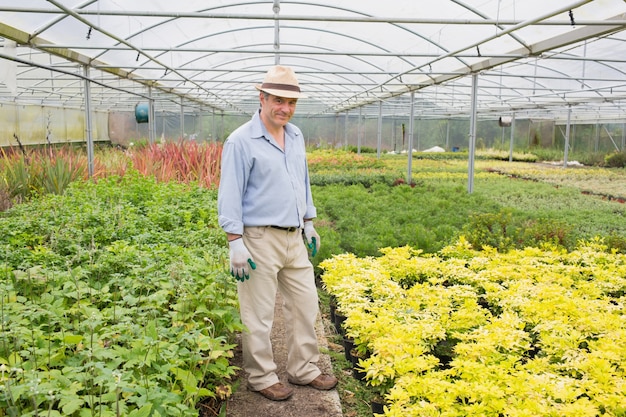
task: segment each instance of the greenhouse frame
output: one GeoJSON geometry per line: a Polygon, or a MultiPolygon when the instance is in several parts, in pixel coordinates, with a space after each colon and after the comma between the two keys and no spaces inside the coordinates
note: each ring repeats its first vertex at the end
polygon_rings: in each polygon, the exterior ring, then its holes
{"type": "Polygon", "coordinates": [[[124,145],[133,140],[221,140],[258,108],[258,93],[254,88],[273,64],[293,67],[308,98],[299,100],[295,122],[301,126],[310,144],[371,146],[388,151],[421,150],[437,145],[449,150],[487,146],[558,146],[566,150],[576,145],[590,150],[619,151],[626,148],[626,3],[622,0],[563,1],[515,0],[393,0],[386,2],[352,0],[334,1],[196,1],[139,0],[131,3],[111,0],[23,0],[19,1],[0,0],[0,146],[101,141],[124,145]],[[573,139],[577,127],[587,137],[575,143],[573,139]]]}

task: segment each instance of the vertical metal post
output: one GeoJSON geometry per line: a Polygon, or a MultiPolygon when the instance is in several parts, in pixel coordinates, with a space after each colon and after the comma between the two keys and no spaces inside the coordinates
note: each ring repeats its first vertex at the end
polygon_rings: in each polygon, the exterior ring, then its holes
{"type": "Polygon", "coordinates": [[[344,146],[346,149],[347,151],[348,145],[348,119],[349,113],[350,112],[346,111],[344,121],[344,146]]]}
{"type": "Polygon", "coordinates": [[[357,154],[359,154],[360,156],[361,150],[362,132],[362,128],[361,124],[362,120],[362,105],[359,109],[358,123],[357,130],[357,154]]]}
{"type": "Polygon", "coordinates": [[[391,128],[392,136],[391,134],[392,140],[392,149],[395,153],[396,149],[396,145],[397,141],[396,135],[397,137],[396,121],[395,117],[392,117],[392,130],[391,128]]]}
{"type": "Polygon", "coordinates": [[[477,91],[478,77],[476,73],[472,73],[472,82],[470,120],[469,145],[468,177],[468,193],[473,193],[474,175],[475,150],[476,142],[476,133],[477,127],[476,128],[477,111],[477,91]]]}
{"type": "Polygon", "coordinates": [[[510,136],[510,141],[509,158],[509,162],[513,162],[514,141],[515,125],[515,115],[513,112],[512,118],[510,136]]]}
{"type": "Polygon", "coordinates": [[[570,137],[571,115],[571,106],[568,107],[568,112],[566,130],[565,136],[564,155],[564,159],[563,166],[566,168],[568,165],[568,159],[569,145],[570,137]]]}
{"type": "Polygon", "coordinates": [[[149,107],[148,129],[149,131],[149,143],[152,144],[156,143],[155,115],[154,103],[154,99],[152,97],[152,87],[148,85],[149,107]]]}
{"type": "Polygon", "coordinates": [[[211,110],[212,116],[212,127],[211,125],[212,133],[212,139],[213,141],[217,141],[217,128],[215,118],[215,109],[213,109],[211,110]]]}
{"type": "Polygon", "coordinates": [[[339,128],[338,113],[336,113],[335,116],[335,132],[333,140],[333,147],[334,149],[337,144],[338,140],[338,132],[339,128]]]}
{"type": "Polygon", "coordinates": [[[90,86],[89,73],[89,69],[88,65],[84,65],[83,67],[85,79],[84,81],[85,95],[85,118],[86,136],[87,146],[88,168],[88,174],[90,179],[94,174],[94,149],[92,127],[91,102],[90,86]]]}
{"type": "Polygon", "coordinates": [[[183,97],[180,97],[180,132],[181,140],[185,139],[184,138],[184,128],[185,130],[184,121],[184,110],[183,97]]]}
{"type": "Polygon", "coordinates": [[[225,129],[224,120],[224,112],[221,112],[220,115],[220,138],[227,139],[224,137],[225,135],[224,127],[225,129]]]}
{"type": "Polygon", "coordinates": [[[274,28],[274,41],[275,61],[275,65],[280,65],[280,25],[279,21],[280,5],[280,0],[274,0],[273,4],[274,20],[275,23],[274,28]]]}
{"type": "Polygon", "coordinates": [[[382,140],[382,101],[379,101],[379,111],[378,118],[377,139],[377,158],[380,158],[381,154],[382,140]]]}
{"type": "Polygon", "coordinates": [[[412,184],[412,165],[413,143],[413,133],[414,127],[413,129],[414,117],[414,98],[415,92],[411,90],[410,97],[410,115],[409,124],[408,147],[408,151],[407,153],[408,157],[407,170],[407,184],[412,184]]]}

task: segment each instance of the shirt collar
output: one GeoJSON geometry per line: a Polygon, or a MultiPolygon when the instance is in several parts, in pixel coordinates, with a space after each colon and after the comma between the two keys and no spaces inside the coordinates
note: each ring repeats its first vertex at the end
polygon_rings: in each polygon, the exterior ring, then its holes
{"type": "MultiPolygon", "coordinates": [[[[270,136],[267,131],[260,117],[260,109],[253,114],[252,123],[252,131],[251,138],[265,138],[269,139],[270,136]]],[[[297,137],[298,133],[296,129],[295,130],[290,122],[286,124],[285,129],[286,137],[290,137],[292,138],[297,137]]]]}

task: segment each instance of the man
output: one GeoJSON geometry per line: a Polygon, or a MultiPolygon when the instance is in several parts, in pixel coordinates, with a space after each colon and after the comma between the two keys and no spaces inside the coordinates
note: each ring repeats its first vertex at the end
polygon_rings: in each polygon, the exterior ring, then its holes
{"type": "Polygon", "coordinates": [[[329,390],[337,385],[335,376],[323,374],[315,364],[319,358],[317,339],[314,327],[318,312],[318,298],[315,284],[313,267],[309,259],[307,245],[314,256],[319,249],[320,239],[311,221],[317,214],[312,200],[304,139],[301,130],[289,122],[295,111],[298,98],[303,98],[295,73],[290,67],[274,66],[267,71],[263,84],[255,86],[259,90],[260,108],[251,119],[233,132],[224,144],[218,198],[219,224],[228,235],[231,273],[237,280],[241,319],[247,330],[242,334],[243,366],[248,375],[248,386],[272,401],[286,400],[293,395],[293,388],[279,381],[273,356],[270,335],[274,318],[274,310],[277,290],[282,294],[288,347],[287,373],[289,382],[298,385],[308,385],[319,390],[329,390]]]}

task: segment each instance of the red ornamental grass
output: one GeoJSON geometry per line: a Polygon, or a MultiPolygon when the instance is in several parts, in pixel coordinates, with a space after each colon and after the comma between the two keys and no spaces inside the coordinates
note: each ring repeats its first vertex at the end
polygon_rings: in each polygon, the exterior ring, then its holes
{"type": "Polygon", "coordinates": [[[134,168],[144,175],[152,175],[159,181],[174,181],[186,183],[198,182],[201,186],[209,188],[217,186],[219,182],[219,173],[222,145],[217,143],[205,144],[188,141],[179,141],[160,144],[152,144],[146,147],[132,152],[131,157],[134,168]]]}

